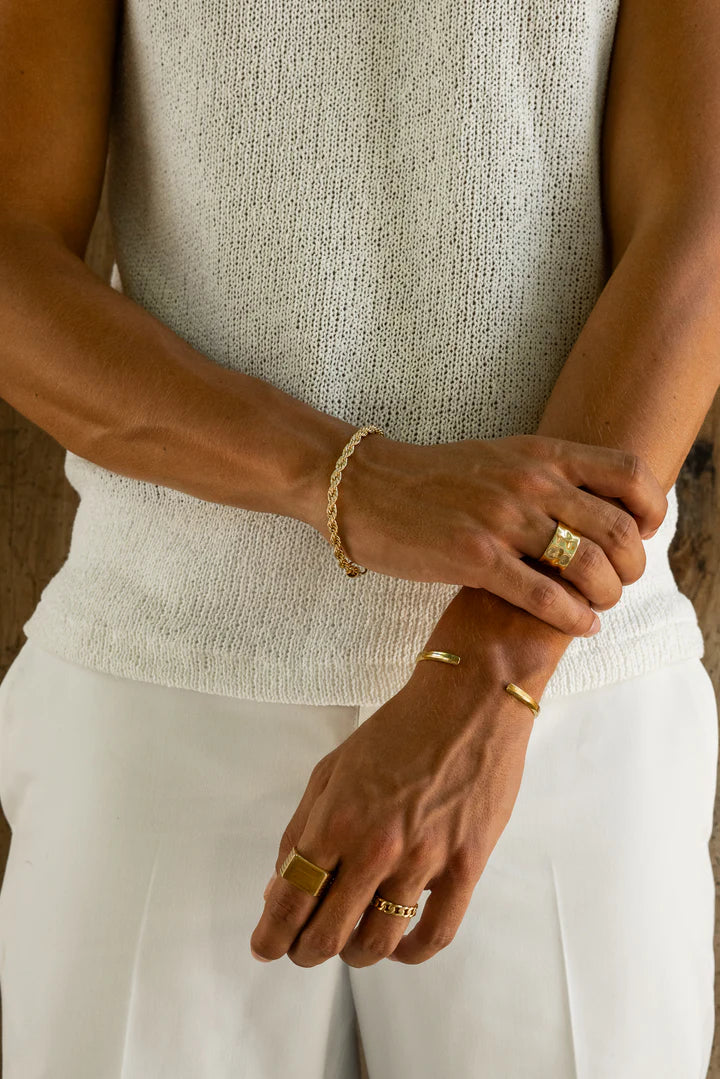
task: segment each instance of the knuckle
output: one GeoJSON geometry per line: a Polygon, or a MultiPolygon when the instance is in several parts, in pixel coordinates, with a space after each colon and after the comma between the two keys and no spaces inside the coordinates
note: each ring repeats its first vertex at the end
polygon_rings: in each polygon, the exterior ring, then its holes
{"type": "Polygon", "coordinates": [[[532,585],[530,596],[531,603],[539,610],[544,611],[551,609],[555,606],[559,598],[560,586],[556,585],[546,578],[532,585]]]}
{"type": "Polygon", "coordinates": [[[534,477],[536,470],[536,465],[533,459],[514,469],[512,477],[513,498],[528,496],[534,489],[534,477]]]}
{"type": "Polygon", "coordinates": [[[268,902],[267,909],[267,913],[271,920],[278,925],[285,927],[292,925],[297,917],[302,897],[299,893],[297,898],[289,892],[284,891],[280,891],[279,894],[273,896],[268,902]]]}
{"type": "Polygon", "coordinates": [[[516,490],[522,496],[536,499],[541,495],[549,493],[551,489],[550,479],[542,462],[531,461],[525,469],[518,469],[516,476],[516,490]]]}
{"type": "Polygon", "coordinates": [[[617,510],[610,523],[608,530],[608,537],[615,547],[626,548],[634,541],[639,540],[639,534],[635,520],[631,515],[622,510],[617,510]]]}
{"type": "Polygon", "coordinates": [[[412,846],[410,853],[410,860],[413,865],[433,865],[438,860],[439,846],[438,839],[430,832],[425,832],[412,846]]]}
{"type": "Polygon", "coordinates": [[[386,863],[395,861],[402,851],[403,845],[402,835],[398,827],[389,825],[386,827],[376,828],[371,831],[367,839],[365,849],[365,860],[373,865],[382,865],[386,863]]]}
{"type": "Polygon", "coordinates": [[[645,480],[646,476],[645,470],[646,466],[642,458],[638,455],[629,451],[625,451],[623,457],[623,468],[628,479],[633,485],[639,485],[645,480]]]}
{"type": "Polygon", "coordinates": [[[370,936],[362,942],[361,949],[363,954],[375,960],[378,960],[387,957],[394,949],[397,943],[381,937],[370,936]]]}
{"type": "Polygon", "coordinates": [[[524,452],[539,459],[551,458],[555,456],[556,450],[556,440],[547,436],[526,433],[514,437],[517,444],[524,452]]]}
{"type": "Polygon", "coordinates": [[[466,539],[466,546],[465,555],[469,563],[477,565],[485,569],[492,566],[495,560],[495,550],[493,542],[487,532],[476,528],[469,533],[466,539]]]}
{"type": "Polygon", "coordinates": [[[575,568],[579,568],[581,572],[593,574],[599,570],[604,560],[604,556],[600,548],[594,543],[583,538],[572,564],[575,568]]]}
{"type": "Polygon", "coordinates": [[[329,958],[339,953],[344,943],[339,939],[337,935],[331,932],[318,930],[312,931],[307,930],[303,935],[304,950],[310,952],[315,956],[320,957],[324,959],[329,958]]]}
{"type": "Polygon", "coordinates": [[[403,849],[405,844],[403,824],[394,815],[391,819],[377,820],[371,824],[367,830],[365,848],[377,856],[393,855],[403,849]]]}
{"type": "Polygon", "coordinates": [[[477,850],[469,847],[464,847],[456,851],[447,867],[447,874],[454,883],[462,886],[470,884],[476,881],[479,875],[477,868],[479,858],[477,850]]]}
{"type": "Polygon", "coordinates": [[[453,940],[455,936],[455,930],[444,927],[437,927],[429,933],[423,942],[423,949],[426,955],[431,955],[446,948],[453,940]]]}

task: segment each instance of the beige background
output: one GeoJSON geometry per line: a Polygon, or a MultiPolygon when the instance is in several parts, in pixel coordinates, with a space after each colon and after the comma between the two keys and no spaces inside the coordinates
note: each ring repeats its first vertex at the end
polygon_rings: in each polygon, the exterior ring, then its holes
{"type": "MultiPolygon", "coordinates": [[[[0,680],[25,640],[21,628],[39,601],[41,591],[66,558],[78,499],[63,473],[64,449],[54,439],[0,400],[0,549],[2,558],[0,580],[0,680]]],[[[718,566],[720,551],[720,507],[715,475],[720,459],[720,399],[715,403],[677,481],[681,520],[671,551],[673,568],[680,588],[694,603],[704,631],[706,647],[705,662],[720,696],[720,574],[710,572],[718,566]]],[[[90,266],[109,280],[112,257],[104,194],[86,258],[90,266]]],[[[720,878],[720,832],[716,807],[712,852],[716,883],[720,878]]],[[[0,874],[4,868],[10,836],[4,817],[0,816],[0,874]]],[[[720,1049],[716,1035],[709,1078],[720,1079],[720,1049]]],[[[716,931],[716,961],[720,968],[719,940],[716,931]]]]}

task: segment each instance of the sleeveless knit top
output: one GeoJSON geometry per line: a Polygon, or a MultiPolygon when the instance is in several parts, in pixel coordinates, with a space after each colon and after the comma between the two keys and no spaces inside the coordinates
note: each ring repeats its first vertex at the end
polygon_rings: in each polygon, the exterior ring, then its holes
{"type": "MultiPolygon", "coordinates": [[[[247,372],[352,424],[375,423],[390,438],[423,444],[534,432],[559,372],[607,279],[601,215],[600,130],[619,0],[180,0],[124,0],[110,129],[109,196],[117,263],[112,283],[218,364],[247,372]]],[[[221,505],[115,473],[67,451],[65,474],[80,497],[67,559],[47,586],[23,631],[41,645],[75,662],[133,679],[264,701],[317,704],[381,704],[412,675],[413,660],[460,586],[404,580],[375,572],[349,579],[336,563],[329,545],[312,527],[293,518],[221,505]]],[[[600,614],[603,629],[593,639],[573,638],[544,695],[584,691],[704,652],[694,606],[677,588],[667,557],[678,515],[674,487],[665,521],[646,546],[647,568],[614,608],[600,614]]]]}

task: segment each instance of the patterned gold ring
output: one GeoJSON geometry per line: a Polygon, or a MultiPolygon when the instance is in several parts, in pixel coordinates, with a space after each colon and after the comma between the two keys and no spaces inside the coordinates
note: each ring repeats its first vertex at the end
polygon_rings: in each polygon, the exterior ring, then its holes
{"type": "Polygon", "coordinates": [[[562,572],[567,568],[577,551],[582,537],[574,532],[566,525],[558,520],[556,530],[539,560],[557,568],[562,572]]]}

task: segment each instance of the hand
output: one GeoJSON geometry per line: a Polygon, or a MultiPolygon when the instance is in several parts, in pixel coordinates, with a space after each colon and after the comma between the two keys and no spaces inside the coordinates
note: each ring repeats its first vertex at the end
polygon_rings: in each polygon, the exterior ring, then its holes
{"type": "MultiPolygon", "coordinates": [[[[486,863],[511,814],[520,784],[527,744],[534,720],[531,710],[505,693],[502,674],[489,660],[456,667],[426,661],[419,663],[407,684],[314,767],[301,800],[282,837],[276,864],[276,873],[293,845],[313,862],[338,874],[324,894],[315,898],[278,876],[266,886],[264,911],[251,936],[251,948],[267,960],[286,955],[298,966],[314,966],[337,954],[352,967],[363,967],[390,955],[408,964],[425,961],[452,942],[486,863]],[[391,901],[412,905],[426,888],[431,890],[420,919],[405,938],[408,920],[368,906],[376,890],[391,901]]],[[[516,633],[511,669],[533,685],[523,640],[516,633]]]]}
{"type": "MultiPolygon", "coordinates": [[[[540,559],[560,520],[583,536],[577,552],[563,574],[597,610],[607,610],[621,599],[623,585],[636,581],[645,569],[646,559],[641,536],[649,536],[663,523],[668,500],[650,469],[638,456],[620,450],[534,435],[521,435],[491,440],[470,440],[425,446],[395,441],[375,433],[361,439],[342,474],[338,498],[338,525],[342,543],[350,558],[371,570],[406,579],[482,587],[571,636],[588,634],[594,620],[593,611],[563,590],[556,579],[545,577],[523,558],[540,559]]],[[[326,520],[314,524],[330,543],[326,520]]]]}

